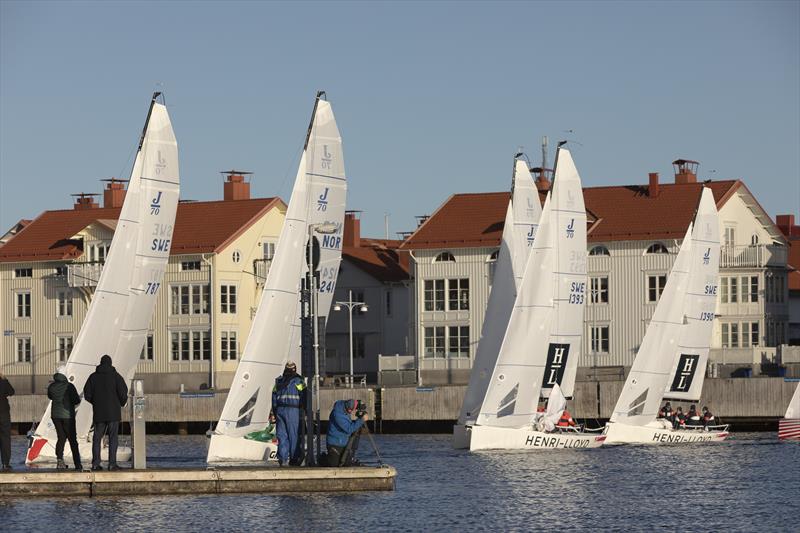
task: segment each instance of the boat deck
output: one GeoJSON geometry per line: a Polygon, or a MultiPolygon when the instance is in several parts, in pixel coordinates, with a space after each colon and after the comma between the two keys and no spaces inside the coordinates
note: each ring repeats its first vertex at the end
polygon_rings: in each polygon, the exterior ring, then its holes
{"type": "Polygon", "coordinates": [[[160,469],[104,471],[29,471],[0,473],[0,497],[29,496],[78,496],[196,494],[332,492],[359,491],[394,491],[396,469],[390,466],[384,465],[379,467],[315,468],[240,467],[197,469],[160,469]]]}

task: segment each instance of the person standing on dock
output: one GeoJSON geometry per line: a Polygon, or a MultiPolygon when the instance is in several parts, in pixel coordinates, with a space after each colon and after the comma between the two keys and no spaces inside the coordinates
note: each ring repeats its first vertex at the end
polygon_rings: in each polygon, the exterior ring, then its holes
{"type": "Polygon", "coordinates": [[[121,417],[121,407],[125,405],[127,401],[128,389],[125,381],[112,365],[112,359],[108,354],[101,356],[101,363],[96,367],[96,371],[90,375],[84,388],[84,397],[93,407],[93,413],[94,431],[92,447],[92,470],[102,470],[101,464],[101,447],[103,436],[107,433],[109,437],[108,460],[108,470],[118,470],[116,455],[118,444],[118,434],[121,417]]]}
{"type": "Polygon", "coordinates": [[[296,363],[289,361],[285,366],[283,374],[276,378],[272,393],[272,410],[270,414],[270,422],[276,423],[276,434],[278,441],[278,449],[277,453],[280,466],[293,465],[299,465],[301,461],[300,433],[302,421],[301,410],[305,404],[306,389],[303,378],[296,372],[296,363]]]}
{"type": "Polygon", "coordinates": [[[61,365],[53,376],[54,381],[48,386],[48,397],[51,401],[51,417],[57,433],[56,452],[58,470],[67,468],[63,458],[63,453],[66,441],[69,441],[75,469],[82,470],[80,455],[76,432],[75,407],[82,401],[74,385],[67,380],[65,368],[61,365]]]}
{"type": "Polygon", "coordinates": [[[16,394],[13,387],[4,375],[0,372],[0,459],[2,459],[2,470],[11,470],[10,461],[11,454],[10,443],[10,433],[11,427],[10,406],[7,398],[16,394]]]}

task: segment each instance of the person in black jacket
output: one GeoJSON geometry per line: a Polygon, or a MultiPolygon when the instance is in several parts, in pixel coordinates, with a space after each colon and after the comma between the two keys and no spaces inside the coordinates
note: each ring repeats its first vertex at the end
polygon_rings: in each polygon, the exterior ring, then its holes
{"type": "Polygon", "coordinates": [[[66,440],[69,440],[74,464],[76,470],[82,470],[80,455],[76,433],[75,406],[81,402],[80,397],[74,385],[67,380],[64,367],[59,367],[53,377],[54,381],[48,386],[48,397],[51,401],[51,417],[57,433],[56,452],[58,470],[67,468],[63,458],[63,453],[66,440]]]}
{"type": "Polygon", "coordinates": [[[10,447],[10,434],[11,424],[10,409],[8,397],[14,395],[14,389],[4,375],[0,372],[0,458],[2,461],[2,468],[5,470],[11,470],[10,461],[11,452],[10,447]]]}
{"type": "Polygon", "coordinates": [[[108,470],[118,470],[116,455],[118,444],[118,434],[121,417],[121,407],[126,404],[128,391],[125,381],[112,365],[112,359],[108,354],[101,356],[101,363],[96,367],[96,371],[90,375],[84,388],[84,397],[93,407],[93,414],[94,430],[92,452],[92,470],[101,470],[101,445],[103,436],[107,433],[109,437],[108,470]]]}

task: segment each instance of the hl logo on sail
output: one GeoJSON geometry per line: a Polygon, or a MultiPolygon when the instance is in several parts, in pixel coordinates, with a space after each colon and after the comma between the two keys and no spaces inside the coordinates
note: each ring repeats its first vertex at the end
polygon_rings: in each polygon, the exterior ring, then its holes
{"type": "Polygon", "coordinates": [[[685,392],[689,390],[699,362],[699,355],[681,354],[678,364],[677,370],[670,390],[674,392],[685,392]]]}
{"type": "Polygon", "coordinates": [[[710,254],[711,248],[709,247],[703,256],[703,263],[704,265],[708,265],[710,261],[710,254]]]}
{"type": "Polygon", "coordinates": [[[566,229],[566,234],[567,238],[574,238],[575,231],[574,228],[574,217],[567,226],[566,229]]]}
{"type": "Polygon", "coordinates": [[[332,160],[332,154],[328,150],[328,145],[323,145],[323,154],[321,158],[321,168],[330,170],[332,165],[331,166],[332,160]]]}
{"type": "Polygon", "coordinates": [[[570,346],[569,344],[563,344],[551,343],[548,349],[547,360],[544,375],[543,384],[543,388],[552,388],[556,383],[561,384],[566,367],[570,346]]]}
{"type": "Polygon", "coordinates": [[[327,206],[328,202],[327,198],[329,190],[327,186],[319,197],[317,202],[318,206],[317,205],[317,210],[323,212],[327,210],[327,206]]]}
{"type": "Polygon", "coordinates": [[[160,204],[162,193],[163,192],[159,191],[156,197],[152,200],[150,208],[151,208],[151,215],[157,215],[159,214],[161,205],[160,204]]]}

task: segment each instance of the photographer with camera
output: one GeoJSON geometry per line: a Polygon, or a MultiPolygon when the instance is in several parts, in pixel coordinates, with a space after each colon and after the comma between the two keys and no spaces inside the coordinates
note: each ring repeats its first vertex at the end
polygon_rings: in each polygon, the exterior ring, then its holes
{"type": "Polygon", "coordinates": [[[327,449],[327,464],[332,467],[343,466],[353,466],[359,440],[359,431],[368,419],[364,402],[357,400],[340,400],[335,402],[329,417],[329,423],[326,437],[327,449]]]}

